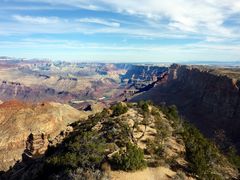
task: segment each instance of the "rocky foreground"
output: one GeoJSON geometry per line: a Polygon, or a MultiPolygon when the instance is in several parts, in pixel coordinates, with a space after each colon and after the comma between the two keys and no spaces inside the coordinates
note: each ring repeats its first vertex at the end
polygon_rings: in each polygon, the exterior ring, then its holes
{"type": "Polygon", "coordinates": [[[102,112],[90,117],[84,121],[79,121],[72,124],[72,132],[68,133],[64,140],[54,144],[50,144],[44,156],[40,157],[38,151],[35,150],[35,142],[41,141],[43,145],[45,136],[41,136],[30,134],[26,143],[23,160],[19,162],[11,169],[1,175],[1,179],[121,179],[174,179],[238,179],[239,173],[236,165],[232,163],[228,156],[223,155],[214,144],[207,140],[203,136],[197,129],[181,120],[178,115],[175,107],[156,107],[146,102],[139,102],[138,104],[122,103],[117,104],[108,109],[104,109],[102,112]]]}

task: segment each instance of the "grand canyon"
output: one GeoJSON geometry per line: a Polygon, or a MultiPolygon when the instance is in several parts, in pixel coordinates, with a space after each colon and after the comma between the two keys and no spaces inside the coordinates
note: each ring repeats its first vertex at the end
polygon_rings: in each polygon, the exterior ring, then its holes
{"type": "MultiPolygon", "coordinates": [[[[182,155],[188,152],[188,144],[183,135],[176,135],[179,127],[183,128],[180,122],[174,125],[175,118],[179,121],[183,119],[197,127],[205,137],[213,143],[213,152],[218,151],[222,159],[211,170],[227,179],[238,179],[238,169],[227,157],[229,148],[236,147],[236,156],[240,145],[238,131],[240,124],[239,85],[240,71],[239,67],[229,67],[194,65],[184,65],[174,64],[170,65],[152,64],[96,63],[83,63],[55,62],[43,60],[10,60],[5,57],[0,62],[1,81],[0,90],[0,137],[0,167],[2,179],[24,179],[51,178],[55,179],[59,177],[70,179],[74,177],[64,174],[46,174],[44,169],[49,159],[49,153],[54,152],[50,157],[62,153],[68,144],[68,140],[77,136],[82,137],[81,132],[93,132],[97,131],[98,135],[105,138],[107,134],[111,134],[113,129],[117,127],[121,129],[126,123],[132,131],[132,135],[122,135],[127,140],[119,139],[115,135],[111,135],[115,148],[104,147],[109,159],[113,154],[117,154],[122,147],[119,142],[132,142],[138,147],[144,150],[144,161],[148,164],[146,169],[140,172],[131,173],[113,170],[116,166],[112,165],[112,170],[107,173],[108,178],[118,179],[122,177],[128,179],[134,176],[144,176],[153,178],[158,176],[165,179],[182,176],[186,179],[194,179],[199,177],[187,170],[192,162],[186,157],[182,155]],[[169,130],[164,141],[162,158],[166,158],[165,162],[168,166],[164,165],[156,157],[151,155],[152,151],[148,149],[150,139],[154,142],[161,140],[156,138],[159,131],[158,118],[162,119],[160,125],[169,130]],[[123,112],[119,111],[119,107],[129,109],[123,112]],[[168,164],[171,159],[175,162],[174,166],[168,164]],[[99,116],[101,117],[99,121],[94,123],[99,116]],[[90,126],[92,130],[83,129],[90,126]],[[178,113],[172,105],[176,106],[178,113]],[[149,166],[153,163],[159,165],[149,166]],[[180,114],[175,117],[174,113],[180,114]]],[[[85,177],[99,178],[105,176],[103,170],[98,171],[88,168],[88,175],[82,172],[74,172],[76,177],[81,174],[85,177]]],[[[118,131],[118,137],[124,132],[118,131]]]]}
{"type": "Polygon", "coordinates": [[[0,180],[236,180],[240,179],[240,22],[240,0],[170,0],[166,1],[152,0],[29,0],[0,0],[0,180]]]}

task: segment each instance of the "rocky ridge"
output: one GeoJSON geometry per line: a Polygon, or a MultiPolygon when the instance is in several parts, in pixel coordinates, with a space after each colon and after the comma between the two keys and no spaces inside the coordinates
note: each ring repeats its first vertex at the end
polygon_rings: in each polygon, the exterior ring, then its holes
{"type": "Polygon", "coordinates": [[[120,103],[95,115],[84,121],[80,121],[72,124],[73,129],[62,142],[48,148],[47,153],[42,156],[36,156],[40,154],[38,150],[44,148],[45,136],[31,134],[27,140],[25,153],[30,154],[32,158],[28,159],[16,164],[13,168],[0,176],[4,179],[33,179],[118,179],[126,179],[133,178],[144,179],[148,178],[168,180],[173,179],[201,179],[210,178],[237,179],[239,174],[237,169],[222,155],[214,145],[207,140],[194,128],[182,122],[178,116],[175,107],[164,107],[158,108],[145,102],[141,102],[137,104],[130,104],[120,103]],[[196,152],[196,149],[201,150],[196,152]]]}

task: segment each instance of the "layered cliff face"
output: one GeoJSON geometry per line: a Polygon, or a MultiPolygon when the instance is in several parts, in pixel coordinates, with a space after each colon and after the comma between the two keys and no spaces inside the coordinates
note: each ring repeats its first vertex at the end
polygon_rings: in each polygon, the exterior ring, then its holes
{"type": "Polygon", "coordinates": [[[14,165],[17,161],[21,160],[26,144],[27,138],[29,143],[28,146],[34,155],[35,153],[43,154],[49,144],[45,141],[52,140],[62,131],[66,129],[67,125],[72,123],[78,120],[87,118],[87,116],[91,113],[81,112],[67,105],[56,103],[27,104],[17,101],[4,102],[4,103],[0,105],[0,166],[0,170],[7,170],[10,166],[14,165]],[[28,136],[33,133],[32,138],[28,136]]]}
{"type": "Polygon", "coordinates": [[[0,100],[7,101],[13,99],[29,102],[54,101],[63,103],[67,103],[73,100],[95,100],[104,96],[109,97],[114,94],[118,94],[123,91],[119,86],[120,80],[119,76],[127,71],[124,66],[116,66],[113,64],[97,64],[77,63],[38,61],[0,61],[0,100]]]}
{"type": "Polygon", "coordinates": [[[53,88],[49,88],[43,85],[26,86],[26,85],[16,82],[2,81],[0,84],[0,97],[2,101],[8,101],[12,99],[16,99],[21,100],[27,102],[39,102],[47,100],[50,101],[63,102],[67,102],[78,97],[81,95],[77,94],[71,93],[67,91],[61,91],[53,88]]]}
{"type": "Polygon", "coordinates": [[[127,100],[133,96],[134,95],[142,92],[147,91],[155,86],[165,75],[169,68],[165,67],[148,65],[132,65],[127,71],[125,74],[120,76],[122,84],[125,86],[125,93],[124,91],[125,100],[127,100]]]}
{"type": "Polygon", "coordinates": [[[147,90],[152,87],[152,83],[156,82],[163,73],[167,71],[167,67],[162,67],[150,65],[115,64],[93,63],[71,63],[67,62],[31,61],[0,61],[0,100],[5,101],[16,99],[27,102],[33,102],[52,101],[64,103],[91,100],[100,100],[108,104],[114,102],[123,100],[120,95],[124,94],[125,89],[133,88],[138,91],[147,87],[147,90]]]}
{"type": "Polygon", "coordinates": [[[133,81],[156,81],[158,76],[159,78],[163,73],[167,71],[169,69],[166,67],[155,66],[139,65],[132,65],[125,74],[121,76],[122,81],[126,80],[133,81]]]}
{"type": "Polygon", "coordinates": [[[235,145],[238,145],[240,136],[239,130],[240,126],[240,96],[239,89],[240,81],[227,74],[222,74],[221,71],[204,67],[190,66],[184,66],[174,65],[170,67],[167,81],[159,85],[147,92],[133,98],[133,101],[144,99],[149,99],[158,104],[164,103],[177,105],[182,115],[195,124],[209,137],[213,137],[216,130],[223,129],[229,138],[233,141],[235,145]]]}

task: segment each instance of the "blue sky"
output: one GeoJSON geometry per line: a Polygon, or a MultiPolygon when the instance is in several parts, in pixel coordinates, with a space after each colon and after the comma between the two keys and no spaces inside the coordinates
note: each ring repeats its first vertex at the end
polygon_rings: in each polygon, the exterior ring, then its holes
{"type": "Polygon", "coordinates": [[[144,62],[156,62],[167,61],[171,62],[188,61],[233,61],[240,60],[240,0],[161,0],[123,0],[119,1],[111,0],[0,0],[0,55],[15,57],[34,58],[47,58],[55,60],[83,61],[144,62]]]}

